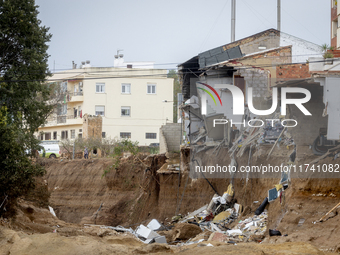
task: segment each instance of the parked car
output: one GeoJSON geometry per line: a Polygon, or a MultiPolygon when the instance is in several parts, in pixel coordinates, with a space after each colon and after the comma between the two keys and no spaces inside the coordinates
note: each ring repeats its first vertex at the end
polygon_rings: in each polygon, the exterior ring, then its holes
{"type": "MultiPolygon", "coordinates": [[[[55,143],[47,144],[42,144],[44,143],[40,144],[45,150],[45,158],[55,158],[60,156],[61,154],[59,144],[55,143]]],[[[44,152],[43,149],[39,151],[39,155],[42,156],[44,152]]]]}

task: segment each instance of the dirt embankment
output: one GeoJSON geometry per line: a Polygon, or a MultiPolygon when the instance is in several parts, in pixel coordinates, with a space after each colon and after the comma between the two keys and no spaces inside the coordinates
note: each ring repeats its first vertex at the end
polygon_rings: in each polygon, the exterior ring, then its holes
{"type": "MultiPolygon", "coordinates": [[[[68,222],[79,223],[90,223],[117,226],[118,225],[128,226],[140,223],[155,218],[162,222],[167,222],[177,213],[185,214],[195,210],[208,203],[215,193],[205,179],[189,179],[186,164],[189,160],[187,151],[182,151],[182,167],[185,171],[180,175],[176,173],[157,173],[166,160],[165,155],[158,155],[150,157],[142,156],[138,158],[131,157],[122,161],[122,165],[117,169],[111,169],[110,173],[103,177],[104,170],[112,165],[111,159],[103,159],[63,161],[55,161],[48,163],[46,176],[51,194],[50,203],[55,210],[59,218],[68,222]]],[[[322,249],[340,250],[340,244],[338,237],[340,233],[338,227],[340,218],[335,210],[333,217],[322,223],[313,224],[312,222],[320,218],[339,202],[340,194],[340,179],[305,179],[293,178],[291,184],[284,197],[276,200],[267,207],[269,213],[268,228],[277,228],[284,234],[289,234],[285,237],[266,238],[265,242],[271,243],[292,242],[301,241],[310,243],[322,249]],[[305,220],[302,225],[297,225],[301,218],[305,220]]],[[[248,183],[244,178],[234,179],[235,199],[248,210],[242,216],[249,217],[268,194],[268,190],[280,181],[279,175],[278,178],[266,178],[249,179],[248,183]],[[253,201],[260,201],[256,205],[253,201]]],[[[266,157],[268,152],[264,150],[251,160],[253,164],[286,162],[290,152],[280,150],[274,153],[267,162],[266,157]]],[[[227,179],[209,179],[211,183],[221,195],[226,190],[231,180],[227,179]]],[[[307,154],[301,149],[297,156],[298,164],[308,163],[315,157],[307,154]]],[[[238,164],[248,164],[248,153],[237,159],[238,164]]],[[[318,163],[340,163],[339,159],[334,160],[326,158],[318,163]]],[[[221,150],[218,156],[224,158],[227,165],[230,157],[225,157],[226,151],[221,150]]],[[[205,151],[202,157],[210,158],[211,151],[205,151]]]]}

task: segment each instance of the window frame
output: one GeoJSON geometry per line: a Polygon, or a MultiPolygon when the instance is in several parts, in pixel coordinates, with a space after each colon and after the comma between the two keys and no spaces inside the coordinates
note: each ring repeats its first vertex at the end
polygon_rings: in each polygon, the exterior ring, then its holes
{"type": "Polygon", "coordinates": [[[105,105],[95,105],[95,115],[98,116],[105,116],[105,105]],[[97,111],[97,107],[103,107],[104,111],[103,110],[103,114],[97,114],[97,112],[101,112],[102,111],[97,111]]]}
{"type": "Polygon", "coordinates": [[[131,117],[131,107],[129,106],[121,106],[121,117],[131,117]],[[123,115],[122,110],[129,110],[129,115],[123,115]]]}
{"type": "Polygon", "coordinates": [[[125,139],[131,139],[131,132],[120,132],[120,138],[125,139]],[[129,137],[125,137],[124,135],[121,134],[128,134],[130,135],[126,135],[129,137]]]}
{"type": "Polygon", "coordinates": [[[149,95],[153,95],[157,94],[157,84],[151,83],[149,84],[147,84],[147,94],[149,95]],[[149,86],[151,88],[151,92],[149,94],[149,86]],[[153,94],[152,89],[154,86],[154,92],[153,94]]]}
{"type": "Polygon", "coordinates": [[[131,83],[121,83],[121,94],[127,95],[131,94],[131,83]],[[129,92],[123,92],[123,86],[125,91],[126,90],[126,86],[130,87],[129,88],[129,92]]]}
{"type": "Polygon", "coordinates": [[[145,139],[157,139],[157,133],[151,133],[147,132],[146,134],[145,132],[145,139]],[[153,136],[154,135],[154,137],[150,137],[153,136]],[[148,136],[149,134],[149,138],[148,136]]]}
{"type": "Polygon", "coordinates": [[[96,93],[100,94],[104,94],[105,92],[105,83],[96,83],[95,92],[96,93]],[[100,88],[102,88],[98,90],[100,91],[97,91],[97,88],[100,88]]]}
{"type": "Polygon", "coordinates": [[[49,141],[47,140],[52,140],[52,133],[50,132],[45,132],[44,135],[44,140],[49,141]]]}

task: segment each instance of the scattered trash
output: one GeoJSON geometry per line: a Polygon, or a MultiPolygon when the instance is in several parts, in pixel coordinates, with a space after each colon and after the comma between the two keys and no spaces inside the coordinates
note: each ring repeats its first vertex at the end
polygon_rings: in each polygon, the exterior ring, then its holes
{"type": "Polygon", "coordinates": [[[54,216],[56,217],[56,215],[54,209],[52,207],[48,206],[49,208],[50,213],[54,216]]]}
{"type": "Polygon", "coordinates": [[[156,237],[160,237],[159,236],[157,233],[141,224],[136,230],[136,234],[146,239],[152,239],[156,237]]]}
{"type": "Polygon", "coordinates": [[[271,202],[275,200],[278,196],[278,192],[276,188],[275,188],[268,190],[268,202],[271,202]]]}
{"type": "Polygon", "coordinates": [[[303,218],[301,218],[298,223],[298,226],[302,226],[305,221],[305,219],[303,218]]]}
{"type": "Polygon", "coordinates": [[[266,197],[260,206],[256,209],[255,214],[256,215],[260,215],[264,210],[268,203],[268,197],[266,197]]]}
{"type": "Polygon", "coordinates": [[[154,220],[151,220],[149,224],[147,226],[148,228],[154,231],[160,230],[162,227],[162,226],[156,219],[152,219],[154,220]]]}
{"type": "Polygon", "coordinates": [[[318,221],[321,222],[335,209],[340,206],[340,202],[328,212],[318,221]]]}
{"type": "Polygon", "coordinates": [[[281,236],[282,235],[280,231],[275,229],[274,230],[270,229],[269,230],[269,235],[272,236],[281,236]]]}

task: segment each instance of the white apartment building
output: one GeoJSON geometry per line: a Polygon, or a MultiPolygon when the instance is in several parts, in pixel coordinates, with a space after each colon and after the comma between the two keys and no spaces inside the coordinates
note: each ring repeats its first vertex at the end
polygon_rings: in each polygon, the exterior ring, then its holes
{"type": "Polygon", "coordinates": [[[104,68],[92,67],[85,65],[78,69],[73,69],[53,74],[48,80],[50,82],[59,82],[65,92],[64,100],[52,116],[48,120],[47,124],[39,128],[39,137],[42,141],[47,140],[73,139],[77,137],[82,137],[83,115],[102,115],[102,138],[129,138],[133,141],[138,141],[140,145],[148,145],[152,143],[159,143],[159,130],[161,126],[173,120],[173,78],[167,78],[167,70],[139,68],[132,68],[132,64],[128,64],[126,68],[104,68]]]}

